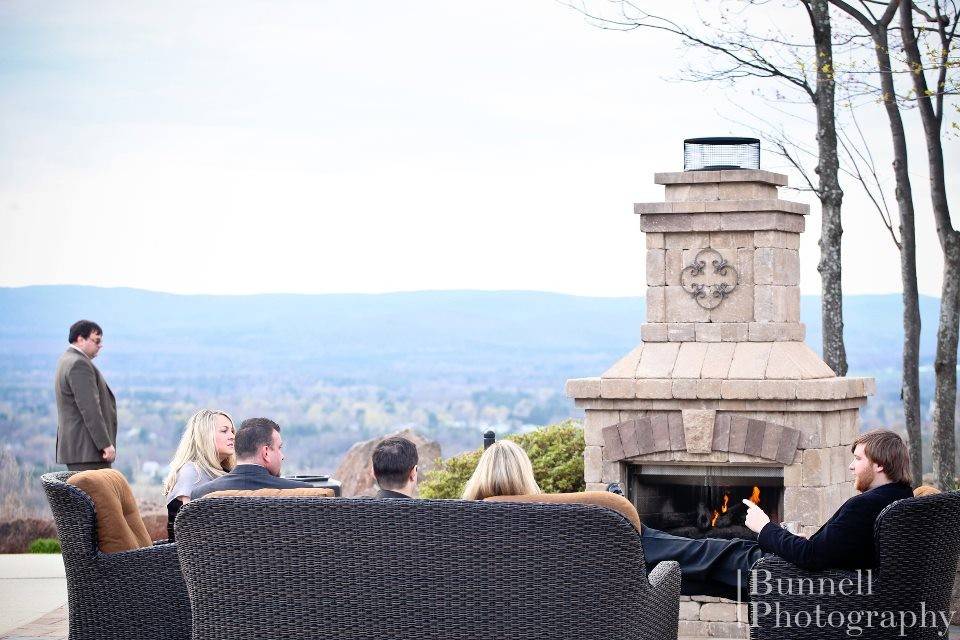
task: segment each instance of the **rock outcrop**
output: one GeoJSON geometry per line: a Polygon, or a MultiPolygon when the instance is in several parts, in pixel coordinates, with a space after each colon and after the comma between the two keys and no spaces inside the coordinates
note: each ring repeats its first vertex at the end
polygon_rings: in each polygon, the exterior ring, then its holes
{"type": "Polygon", "coordinates": [[[437,442],[429,440],[409,428],[401,431],[354,444],[343,457],[333,477],[342,482],[342,493],[343,497],[372,496],[377,490],[372,472],[371,461],[372,452],[378,443],[387,437],[400,436],[408,439],[416,445],[419,457],[419,472],[421,476],[434,467],[441,454],[441,448],[437,442]]]}

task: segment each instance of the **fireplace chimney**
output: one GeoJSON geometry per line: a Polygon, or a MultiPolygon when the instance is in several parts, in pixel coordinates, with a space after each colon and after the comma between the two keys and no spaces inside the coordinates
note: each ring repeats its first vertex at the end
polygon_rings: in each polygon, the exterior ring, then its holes
{"type": "Polygon", "coordinates": [[[859,431],[858,409],[875,390],[874,379],[838,377],[804,342],[804,326],[800,321],[799,238],[804,229],[808,205],[780,199],[777,188],[787,185],[787,176],[758,169],[724,169],[658,173],[653,180],[665,186],[665,201],[634,205],[646,238],[647,308],[639,345],[599,376],[567,380],[566,391],[585,412],[585,479],[589,489],[601,489],[611,482],[623,482],[630,494],[630,473],[645,463],[702,465],[706,474],[711,465],[776,466],[784,471],[784,516],[801,530],[821,525],[838,501],[854,492],[846,470],[850,446],[859,431]]]}
{"type": "MultiPolygon", "coordinates": [[[[804,326],[800,321],[799,244],[809,206],[779,198],[778,188],[787,184],[786,176],[759,169],[759,142],[716,144],[716,139],[687,139],[685,146],[686,171],[655,174],[654,181],[665,186],[665,201],[634,205],[646,238],[646,322],[641,326],[641,343],[599,376],[567,380],[566,391],[585,412],[584,476],[588,490],[602,490],[610,483],[621,483],[641,515],[675,514],[685,488],[763,487],[767,511],[801,535],[813,533],[855,490],[849,473],[850,447],[859,430],[859,409],[875,391],[874,379],[838,377],[804,342],[804,326]],[[753,168],[711,169],[752,163],[753,168]]],[[[707,636],[715,620],[733,620],[691,607],[687,634],[707,636]]],[[[730,623],[728,637],[739,637],[745,630],[730,623]]],[[[734,606],[733,602],[703,604],[705,609],[734,606]]]]}

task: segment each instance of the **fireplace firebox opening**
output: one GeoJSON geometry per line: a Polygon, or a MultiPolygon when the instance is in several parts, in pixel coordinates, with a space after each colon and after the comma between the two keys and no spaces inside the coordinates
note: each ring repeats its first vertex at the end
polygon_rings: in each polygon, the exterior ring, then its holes
{"type": "Polygon", "coordinates": [[[745,498],[757,504],[776,522],[780,521],[783,510],[783,467],[759,467],[637,464],[627,466],[627,496],[637,509],[642,523],[653,528],[675,535],[693,538],[733,538],[756,539],[757,535],[744,526],[747,508],[741,501],[745,498]]]}

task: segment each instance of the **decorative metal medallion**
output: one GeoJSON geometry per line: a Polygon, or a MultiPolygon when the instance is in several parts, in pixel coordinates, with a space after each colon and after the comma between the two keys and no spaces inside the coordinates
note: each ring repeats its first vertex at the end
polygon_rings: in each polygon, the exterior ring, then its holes
{"type": "Polygon", "coordinates": [[[728,263],[720,253],[711,248],[704,248],[697,253],[692,263],[684,268],[681,272],[681,285],[702,308],[713,309],[720,305],[727,296],[739,285],[739,275],[736,269],[728,263]],[[713,259],[708,261],[712,267],[712,271],[708,273],[707,262],[712,255],[713,259]]]}

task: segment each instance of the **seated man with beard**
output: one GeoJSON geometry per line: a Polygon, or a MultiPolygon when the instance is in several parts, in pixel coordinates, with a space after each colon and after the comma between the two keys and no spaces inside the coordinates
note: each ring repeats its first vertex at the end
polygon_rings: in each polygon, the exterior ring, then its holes
{"type": "Polygon", "coordinates": [[[866,569],[875,566],[874,527],[878,515],[886,506],[900,499],[912,497],[908,447],[896,433],[882,428],[861,434],[852,445],[853,460],[849,467],[859,494],[851,498],[809,539],[792,534],[773,522],[757,505],[745,500],[748,508],[745,526],[759,534],[758,540],[687,539],[642,526],[642,543],[646,560],[650,568],[660,561],[671,560],[679,562],[683,578],[681,592],[690,595],[716,595],[734,598],[739,584],[745,590],[749,584],[749,569],[765,554],[774,554],[804,569],[866,569]]]}

